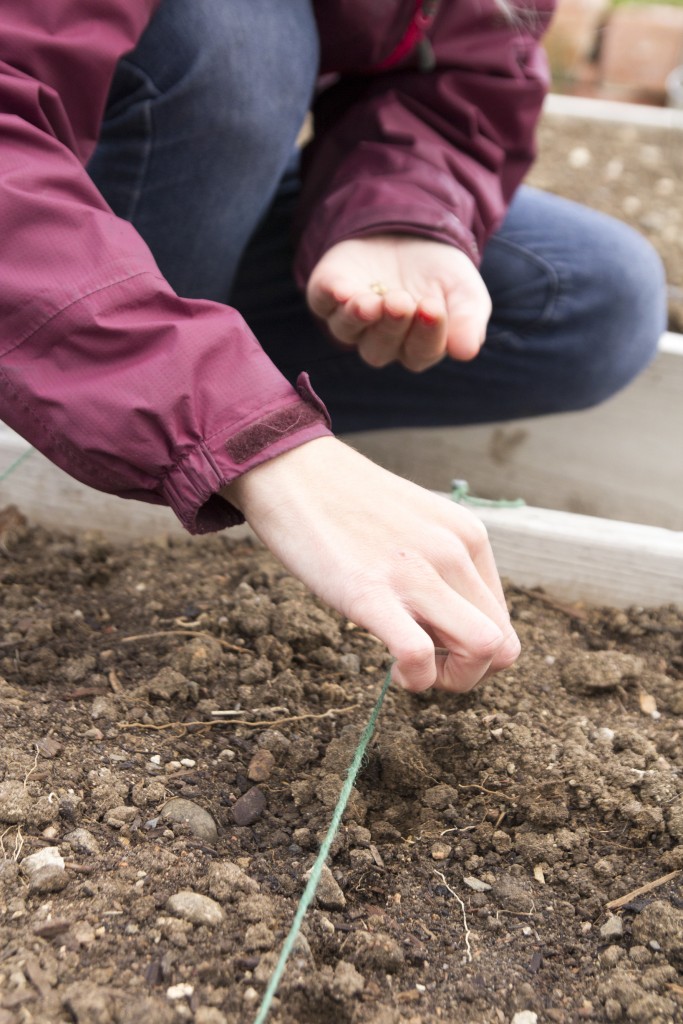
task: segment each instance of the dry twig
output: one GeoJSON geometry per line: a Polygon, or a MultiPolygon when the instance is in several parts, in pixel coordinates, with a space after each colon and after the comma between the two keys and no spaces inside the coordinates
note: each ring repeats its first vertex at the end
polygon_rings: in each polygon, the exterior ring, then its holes
{"type": "MultiPolygon", "coordinates": [[[[255,654],[249,648],[236,645],[215,636],[209,632],[201,630],[162,630],[145,634],[141,634],[120,638],[118,643],[128,643],[146,640],[164,636],[182,636],[190,638],[199,638],[204,637],[214,640],[227,650],[238,653],[242,653],[255,654]]],[[[108,637],[107,639],[110,641],[114,638],[108,637]]]]}
{"type": "Polygon", "coordinates": [[[606,904],[606,909],[612,910],[621,908],[637,897],[645,894],[657,888],[671,880],[681,873],[681,869],[676,869],[635,889],[621,897],[611,901],[606,904]]]}
{"type": "Polygon", "coordinates": [[[314,719],[323,719],[350,712],[358,708],[359,704],[353,704],[343,708],[333,708],[319,714],[306,714],[294,716],[289,716],[278,719],[263,719],[258,721],[230,720],[200,720],[184,722],[175,722],[160,724],[131,723],[125,722],[119,723],[119,728],[152,730],[162,731],[174,728],[204,727],[211,728],[217,726],[239,725],[254,728],[272,727],[288,723],[314,719]]]}

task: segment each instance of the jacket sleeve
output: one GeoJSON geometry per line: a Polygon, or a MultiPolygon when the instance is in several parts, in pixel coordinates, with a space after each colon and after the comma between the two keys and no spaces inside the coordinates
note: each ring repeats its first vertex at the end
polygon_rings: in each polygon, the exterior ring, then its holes
{"type": "Polygon", "coordinates": [[[305,155],[305,181],[300,210],[296,270],[301,287],[324,252],[340,240],[385,232],[416,234],[462,248],[478,265],[483,245],[503,219],[510,199],[534,157],[534,130],[548,83],[546,61],[538,40],[549,19],[548,0],[527,9],[513,3],[514,13],[509,19],[492,0],[442,0],[429,32],[433,67],[420,71],[419,46],[389,70],[344,73],[318,97],[314,113],[314,133],[305,155]]]}
{"type": "Polygon", "coordinates": [[[269,360],[237,312],[219,304],[179,298],[162,277],[148,249],[130,225],[114,217],[83,168],[94,147],[113,72],[119,57],[133,48],[157,5],[149,0],[0,0],[0,221],[2,236],[2,286],[0,290],[0,417],[69,474],[99,490],[170,506],[188,530],[201,533],[240,521],[240,514],[217,494],[218,489],[266,459],[329,432],[329,418],[303,375],[294,389],[269,360]]]}

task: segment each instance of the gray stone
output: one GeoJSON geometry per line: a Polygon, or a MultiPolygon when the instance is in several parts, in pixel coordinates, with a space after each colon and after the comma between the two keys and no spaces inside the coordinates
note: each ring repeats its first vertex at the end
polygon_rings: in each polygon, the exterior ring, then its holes
{"type": "Polygon", "coordinates": [[[623,934],[623,922],[621,918],[615,915],[610,915],[605,923],[599,929],[600,936],[604,939],[608,940],[612,940],[621,938],[623,934]]]}
{"type": "Polygon", "coordinates": [[[196,925],[205,925],[209,927],[218,927],[225,919],[225,914],[222,908],[217,902],[210,898],[189,890],[185,890],[172,895],[167,902],[167,906],[170,912],[196,925]]]}
{"type": "Polygon", "coordinates": [[[218,832],[215,821],[211,814],[193,801],[178,797],[170,800],[162,807],[161,817],[168,821],[187,824],[194,836],[212,844],[217,840],[218,832]]]}
{"type": "Polygon", "coordinates": [[[493,887],[488,883],[474,876],[463,877],[463,883],[476,892],[484,892],[489,890],[493,887]]]}
{"type": "Polygon", "coordinates": [[[29,885],[29,893],[43,893],[60,891],[67,885],[68,879],[65,869],[65,863],[57,847],[45,847],[39,851],[24,858],[21,863],[21,871],[27,876],[29,885]]]}
{"type": "MultiPolygon", "coordinates": [[[[321,874],[318,886],[316,892],[316,898],[319,905],[329,910],[341,910],[346,904],[346,900],[343,892],[333,875],[329,867],[324,864],[321,874]]],[[[304,876],[304,880],[308,882],[312,871],[307,871],[304,876]]]]}
{"type": "Polygon", "coordinates": [[[64,840],[69,843],[73,850],[79,854],[96,855],[100,853],[99,843],[93,834],[84,828],[78,828],[64,836],[64,840]]]}
{"type": "Polygon", "coordinates": [[[209,867],[208,884],[210,895],[221,901],[237,899],[240,895],[257,893],[260,887],[257,882],[245,873],[238,865],[228,861],[213,862],[209,867]]]}

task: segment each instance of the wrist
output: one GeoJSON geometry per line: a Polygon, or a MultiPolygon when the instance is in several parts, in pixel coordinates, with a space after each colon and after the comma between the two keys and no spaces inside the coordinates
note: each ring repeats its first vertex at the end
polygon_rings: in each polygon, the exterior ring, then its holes
{"type": "Polygon", "coordinates": [[[332,446],[343,447],[342,442],[331,436],[324,436],[307,441],[256,466],[220,489],[220,495],[238,509],[251,524],[252,518],[260,519],[270,508],[287,504],[310,473],[320,473],[321,459],[328,459],[332,446]]]}

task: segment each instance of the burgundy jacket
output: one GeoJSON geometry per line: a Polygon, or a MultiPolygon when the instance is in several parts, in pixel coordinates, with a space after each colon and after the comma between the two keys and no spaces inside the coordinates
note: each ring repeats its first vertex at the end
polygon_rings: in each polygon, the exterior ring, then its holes
{"type": "MultiPolygon", "coordinates": [[[[275,368],[236,311],[216,303],[179,298],[162,277],[148,249],[130,225],[114,216],[83,170],[96,142],[114,68],[120,57],[135,47],[159,0],[0,0],[0,417],[69,474],[100,490],[170,506],[188,530],[201,533],[239,521],[239,513],[216,494],[219,488],[265,460],[330,431],[328,416],[303,375],[294,389],[275,368]]],[[[341,239],[388,231],[408,232],[453,244],[477,259],[483,243],[499,222],[533,155],[533,131],[547,83],[544,57],[537,43],[549,11],[534,6],[510,23],[489,0],[318,0],[316,5],[322,48],[321,72],[338,76],[316,101],[315,138],[307,154],[296,271],[302,284],[324,251],[341,239]]]]}

